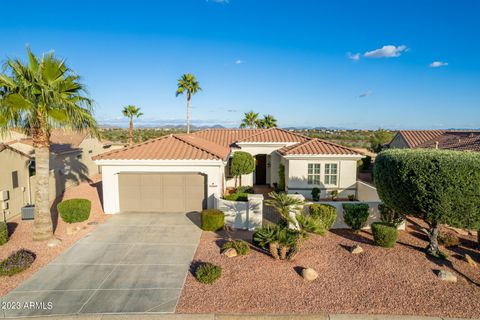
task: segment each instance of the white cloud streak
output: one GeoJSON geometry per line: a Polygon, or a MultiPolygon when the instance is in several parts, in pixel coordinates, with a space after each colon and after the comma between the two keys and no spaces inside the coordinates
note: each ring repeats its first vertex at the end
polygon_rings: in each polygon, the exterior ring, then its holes
{"type": "Polygon", "coordinates": [[[401,56],[401,54],[408,51],[408,50],[407,46],[403,45],[398,46],[390,45],[385,45],[381,48],[366,52],[362,55],[366,58],[388,58],[397,57],[401,56]]]}
{"type": "Polygon", "coordinates": [[[433,68],[437,68],[441,67],[448,66],[448,62],[436,61],[435,61],[430,64],[429,63],[429,67],[433,68]]]}
{"type": "Polygon", "coordinates": [[[348,59],[355,61],[361,60],[360,59],[360,55],[361,57],[360,53],[356,53],[354,54],[350,52],[349,52],[346,54],[348,59]]]}

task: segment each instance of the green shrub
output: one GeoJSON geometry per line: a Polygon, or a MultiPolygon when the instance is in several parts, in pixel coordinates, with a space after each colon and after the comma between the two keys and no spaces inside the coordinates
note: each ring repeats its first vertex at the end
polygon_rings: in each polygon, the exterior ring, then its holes
{"type": "Polygon", "coordinates": [[[224,214],[222,211],[215,209],[206,209],[201,212],[201,229],[207,231],[216,231],[222,229],[224,225],[224,214]]]}
{"type": "Polygon", "coordinates": [[[233,240],[226,243],[222,246],[222,251],[224,251],[231,248],[235,249],[239,255],[248,255],[250,252],[250,245],[246,242],[242,240],[236,239],[238,240],[233,240]]]}
{"type": "Polygon", "coordinates": [[[0,245],[7,243],[8,239],[8,228],[6,222],[0,222],[0,245]]]}
{"type": "Polygon", "coordinates": [[[395,225],[396,227],[400,226],[403,222],[405,218],[403,215],[396,211],[390,208],[386,205],[384,203],[380,203],[378,206],[379,212],[380,210],[380,215],[381,221],[395,225]]]}
{"type": "Polygon", "coordinates": [[[415,150],[395,149],[382,152],[376,157],[374,169],[374,180],[380,199],[391,208],[403,214],[417,217],[425,221],[429,226],[428,234],[430,241],[426,251],[430,254],[437,256],[438,248],[436,238],[440,224],[446,224],[459,228],[480,229],[480,196],[480,152],[464,152],[441,150],[415,150]]]}
{"type": "Polygon", "coordinates": [[[254,190],[252,186],[240,186],[236,189],[235,193],[244,194],[253,194],[254,192],[254,190]]]}
{"type": "Polygon", "coordinates": [[[322,221],[318,218],[311,215],[307,215],[303,213],[296,215],[296,219],[300,229],[308,233],[312,233],[320,235],[325,235],[326,231],[323,221],[322,221]]]}
{"type": "Polygon", "coordinates": [[[346,203],[342,204],[344,211],[344,221],[353,231],[357,232],[364,227],[368,219],[369,215],[369,205],[365,203],[346,203]]]}
{"type": "Polygon", "coordinates": [[[331,205],[325,204],[313,204],[309,206],[309,214],[314,217],[318,218],[323,224],[326,230],[327,230],[331,229],[335,222],[337,217],[337,212],[335,207],[331,205]]]}
{"type": "Polygon", "coordinates": [[[351,201],[355,201],[355,195],[353,195],[351,194],[347,196],[348,200],[351,201]]]}
{"type": "Polygon", "coordinates": [[[320,197],[320,194],[321,190],[319,188],[315,187],[313,187],[311,192],[312,198],[315,201],[319,201],[320,197]]]}
{"type": "Polygon", "coordinates": [[[361,169],[362,171],[366,171],[370,168],[372,160],[371,156],[367,156],[361,159],[362,162],[361,167],[361,169]]]}
{"type": "Polygon", "coordinates": [[[0,263],[0,276],[12,276],[25,270],[30,267],[36,258],[35,253],[25,249],[20,249],[12,254],[0,263]]]}
{"type": "Polygon", "coordinates": [[[235,193],[228,195],[224,196],[224,199],[227,200],[232,201],[236,201],[247,202],[248,200],[248,194],[246,193],[235,193]]]}
{"type": "Polygon", "coordinates": [[[230,173],[237,179],[238,177],[240,186],[241,184],[242,175],[248,174],[252,173],[255,169],[255,160],[251,154],[247,152],[241,151],[237,151],[233,153],[230,169],[230,173]]]}
{"type": "Polygon", "coordinates": [[[389,248],[394,247],[398,236],[398,231],[396,226],[390,223],[382,222],[373,222],[371,226],[372,233],[375,244],[379,246],[389,248]]]}
{"type": "Polygon", "coordinates": [[[330,194],[333,201],[336,201],[338,198],[339,193],[338,190],[334,190],[330,191],[330,194]]]}
{"type": "Polygon", "coordinates": [[[275,241],[278,241],[278,234],[279,228],[277,225],[271,224],[267,224],[269,225],[263,226],[264,227],[258,229],[253,233],[252,237],[252,241],[254,245],[259,247],[263,249],[267,249],[269,244],[275,241]]]}
{"type": "Polygon", "coordinates": [[[57,209],[59,214],[65,222],[70,223],[82,222],[88,219],[90,214],[91,208],[91,202],[86,199],[71,199],[60,202],[57,206],[57,209]]]}
{"type": "Polygon", "coordinates": [[[451,232],[446,232],[444,233],[439,233],[438,238],[439,243],[445,247],[447,248],[450,247],[454,247],[459,245],[460,244],[460,240],[459,237],[451,232]]]}
{"type": "Polygon", "coordinates": [[[282,164],[279,165],[278,173],[279,179],[277,185],[277,192],[281,192],[285,191],[285,166],[282,164]]]}
{"type": "Polygon", "coordinates": [[[222,272],[222,268],[211,263],[204,263],[197,267],[197,268],[195,272],[195,276],[198,281],[205,284],[211,284],[216,281],[220,277],[222,272]]]}

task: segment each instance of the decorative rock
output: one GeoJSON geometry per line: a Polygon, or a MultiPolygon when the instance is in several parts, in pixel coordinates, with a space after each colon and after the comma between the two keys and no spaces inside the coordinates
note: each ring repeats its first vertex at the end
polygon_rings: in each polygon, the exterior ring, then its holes
{"type": "Polygon", "coordinates": [[[457,278],[452,272],[445,270],[440,270],[438,273],[438,278],[443,281],[449,282],[453,282],[455,283],[457,282],[457,278]]]}
{"type": "Polygon", "coordinates": [[[465,253],[465,257],[464,257],[466,262],[471,266],[475,268],[477,267],[477,264],[470,255],[466,254],[465,253]]]}
{"type": "Polygon", "coordinates": [[[239,254],[237,252],[234,248],[230,248],[223,251],[222,255],[223,255],[229,258],[235,257],[239,254]]]}
{"type": "Polygon", "coordinates": [[[49,240],[48,239],[47,246],[51,248],[59,246],[61,244],[61,240],[57,238],[53,238],[49,240]]]}
{"type": "Polygon", "coordinates": [[[302,270],[302,276],[305,280],[309,281],[313,281],[318,278],[318,272],[311,268],[305,268],[303,269],[302,270]]]}
{"type": "Polygon", "coordinates": [[[90,225],[98,225],[98,221],[91,221],[86,224],[90,225]]]}
{"type": "Polygon", "coordinates": [[[355,245],[351,247],[350,252],[353,254],[360,254],[364,252],[364,251],[362,247],[358,245],[355,245]]]}

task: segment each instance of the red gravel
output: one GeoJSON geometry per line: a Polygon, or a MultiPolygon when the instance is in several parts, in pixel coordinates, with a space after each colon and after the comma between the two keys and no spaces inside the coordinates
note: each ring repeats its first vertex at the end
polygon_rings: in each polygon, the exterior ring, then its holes
{"type": "MultiPolygon", "coordinates": [[[[414,225],[408,224],[407,231],[401,232],[397,246],[393,250],[374,246],[369,232],[362,232],[357,236],[346,230],[335,230],[325,237],[311,236],[304,245],[295,262],[275,261],[266,254],[254,250],[249,256],[227,258],[220,255],[218,243],[223,241],[221,235],[204,231],[195,256],[196,261],[212,262],[223,267],[222,277],[212,285],[203,285],[196,281],[192,274],[188,275],[176,312],[181,313],[358,313],[445,316],[458,317],[480,317],[480,268],[473,268],[460,258],[460,254],[468,253],[475,261],[480,262],[480,253],[475,248],[476,237],[462,237],[462,246],[446,251],[450,255],[446,263],[426,257],[423,250],[427,243],[422,233],[414,225]],[[311,267],[318,271],[320,277],[312,283],[306,283],[297,272],[303,267],[311,267]],[[458,277],[458,283],[444,283],[437,278],[435,271],[441,269],[452,270],[458,277]],[[355,244],[360,244],[365,251],[362,255],[353,255],[346,249],[355,244]]],[[[250,238],[251,234],[244,232],[237,232],[234,237],[250,238]]]]}
{"type": "Polygon", "coordinates": [[[95,177],[91,183],[85,182],[77,186],[71,187],[66,190],[63,196],[56,200],[52,205],[52,210],[55,221],[58,213],[54,209],[57,203],[64,199],[79,198],[84,198],[92,201],[92,208],[89,220],[76,224],[81,228],[75,235],[67,235],[67,224],[63,220],[59,219],[55,231],[55,236],[63,241],[60,246],[53,248],[47,247],[46,242],[34,242],[32,239],[32,231],[33,221],[23,221],[19,218],[8,222],[10,234],[10,238],[8,242],[0,247],[0,260],[2,260],[15,251],[22,248],[26,248],[36,253],[36,259],[30,268],[18,274],[11,277],[0,277],[0,296],[5,295],[31,276],[35,272],[47,264],[77,241],[93,230],[97,226],[86,224],[90,221],[104,222],[109,216],[104,214],[97,190],[101,190],[101,186],[100,177],[95,177]]]}

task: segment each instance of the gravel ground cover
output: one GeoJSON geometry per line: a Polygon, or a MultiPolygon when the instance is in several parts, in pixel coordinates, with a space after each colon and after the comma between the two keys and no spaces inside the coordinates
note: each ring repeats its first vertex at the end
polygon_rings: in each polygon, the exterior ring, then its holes
{"type": "MultiPolygon", "coordinates": [[[[184,313],[340,313],[400,314],[460,317],[480,317],[480,268],[471,267],[461,257],[466,253],[480,263],[480,254],[476,247],[476,236],[461,236],[462,244],[458,248],[444,249],[450,255],[447,261],[428,258],[422,251],[428,242],[414,221],[409,221],[406,231],[400,233],[399,242],[393,250],[374,246],[370,232],[365,230],[356,235],[347,230],[335,230],[324,237],[311,236],[304,245],[296,260],[292,262],[274,260],[263,252],[255,250],[248,256],[229,258],[219,255],[219,247],[227,237],[225,233],[204,232],[191,269],[201,262],[211,262],[223,268],[222,277],[212,285],[204,285],[196,281],[191,272],[187,277],[176,312],[184,313]],[[458,283],[447,283],[439,280],[435,272],[442,269],[451,270],[458,278],[458,283]],[[303,267],[314,268],[319,274],[317,280],[307,284],[299,274],[303,267]],[[349,248],[357,243],[366,251],[358,255],[350,254],[349,248]]],[[[235,238],[251,239],[251,233],[238,231],[230,235],[235,238]]]]}
{"type": "Polygon", "coordinates": [[[22,248],[33,251],[36,255],[36,259],[30,268],[20,273],[10,277],[6,276],[0,278],[0,297],[5,295],[31,276],[35,272],[47,264],[77,241],[93,230],[97,226],[87,224],[93,221],[101,223],[110,216],[104,215],[98,190],[101,190],[100,175],[89,182],[84,182],[76,186],[67,189],[62,197],[56,200],[52,205],[52,214],[56,225],[55,232],[55,237],[61,240],[61,244],[59,246],[52,248],[47,247],[46,242],[34,242],[32,239],[33,230],[32,232],[33,221],[22,221],[20,217],[8,223],[10,238],[8,242],[0,247],[0,261],[9,256],[12,252],[22,248]],[[83,198],[91,200],[92,207],[89,219],[83,222],[74,225],[80,228],[74,235],[67,235],[67,228],[68,224],[57,218],[56,204],[62,200],[72,198],[83,198]]]}

